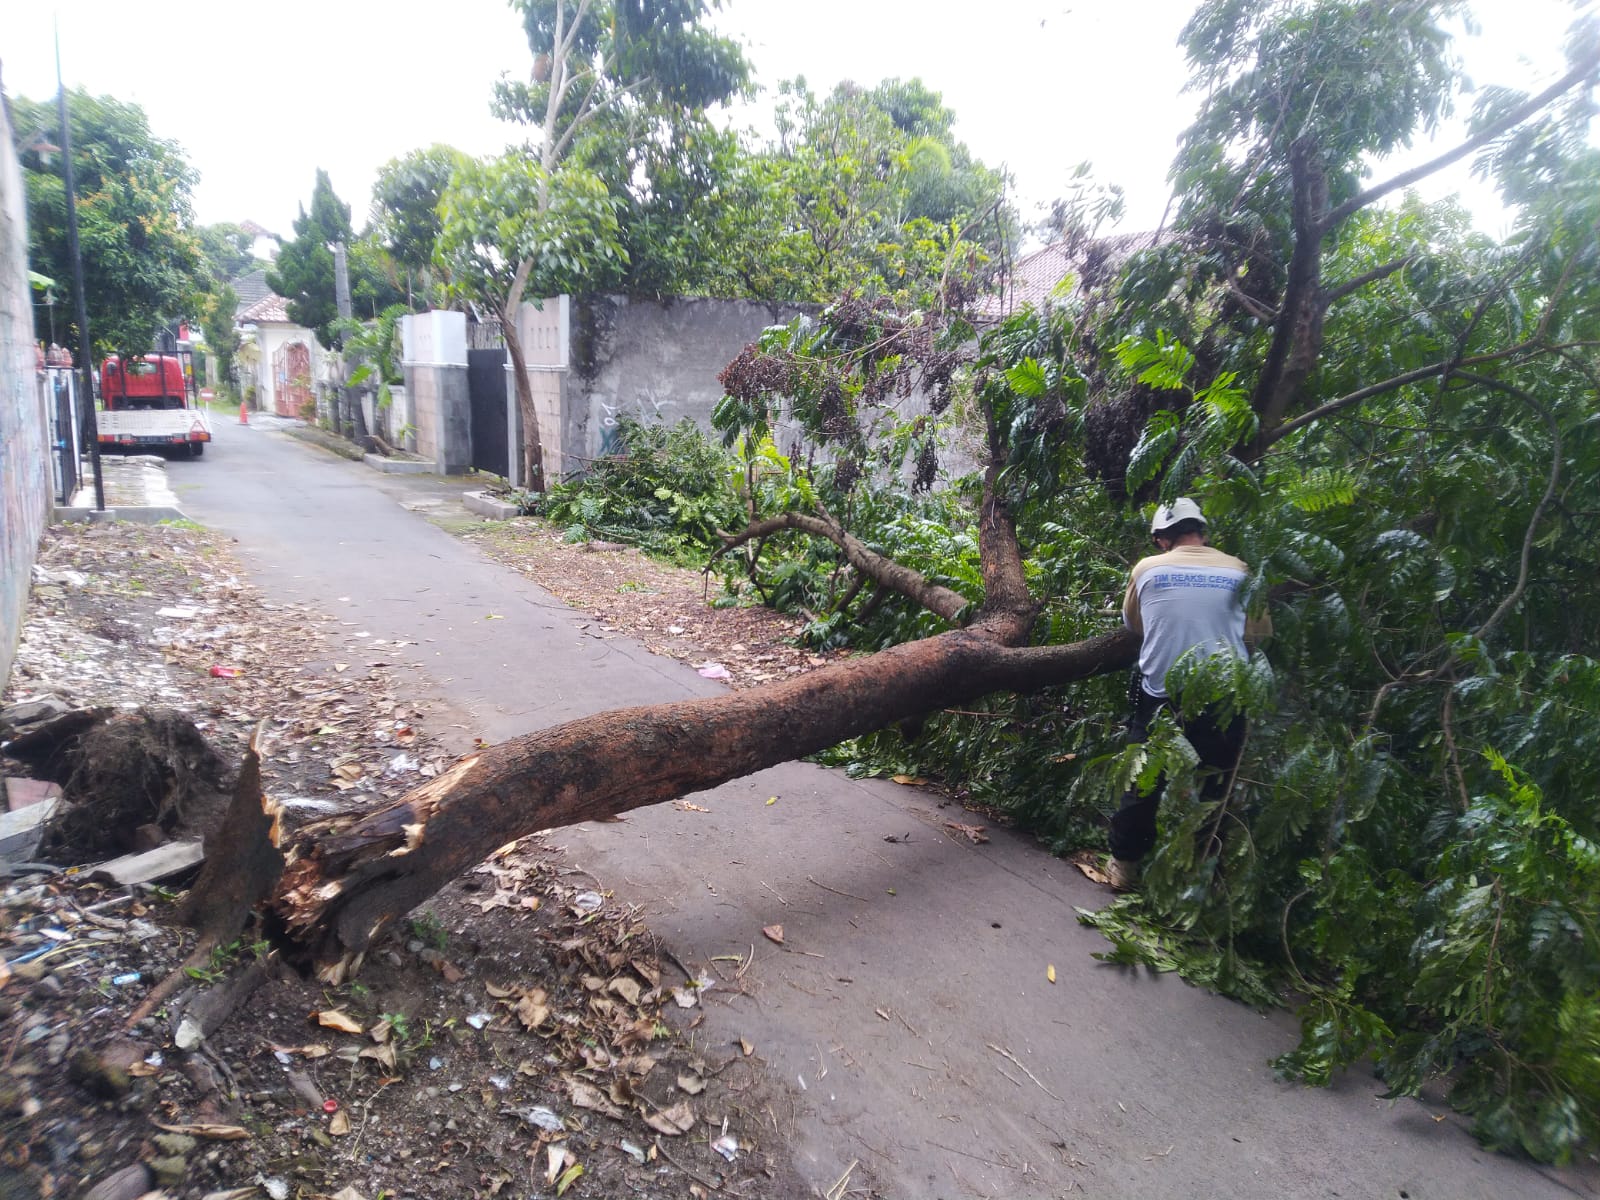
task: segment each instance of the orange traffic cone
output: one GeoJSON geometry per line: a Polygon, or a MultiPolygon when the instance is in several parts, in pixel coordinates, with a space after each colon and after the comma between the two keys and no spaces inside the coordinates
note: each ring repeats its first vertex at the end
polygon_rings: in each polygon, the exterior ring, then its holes
{"type": "Polygon", "coordinates": [[[242,401],[240,405],[239,414],[239,424],[244,425],[248,425],[248,413],[246,403],[242,401]]]}

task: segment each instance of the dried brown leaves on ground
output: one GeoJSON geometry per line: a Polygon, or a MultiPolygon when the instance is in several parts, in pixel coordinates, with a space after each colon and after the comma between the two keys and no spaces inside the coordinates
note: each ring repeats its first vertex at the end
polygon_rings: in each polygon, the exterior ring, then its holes
{"type": "MultiPolygon", "coordinates": [[[[740,1046],[696,1046],[699,1003],[722,982],[709,965],[694,976],[663,965],[638,913],[613,903],[594,882],[565,873],[560,855],[529,839],[505,848],[441,893],[373,954],[355,983],[325,990],[278,968],[266,945],[246,937],[189,969],[192,987],[131,1029],[126,1022],[147,991],[185,960],[193,937],[172,925],[173,892],[89,882],[86,873],[28,874],[0,886],[0,1195],[227,1197],[439,1198],[508,1196],[787,1197],[809,1194],[788,1167],[759,1059],[740,1046]]],[[[53,693],[76,705],[161,706],[189,713],[224,757],[234,757],[261,720],[271,730],[267,788],[305,815],[358,810],[400,792],[444,763],[424,720],[430,707],[396,688],[384,643],[310,610],[270,605],[242,581],[222,539],[190,527],[60,526],[48,534],[8,701],[53,693]]]]}
{"type": "Polygon", "coordinates": [[[737,604],[714,608],[710,602],[722,593],[718,581],[699,572],[654,561],[635,548],[608,542],[569,543],[550,522],[525,516],[512,521],[487,524],[466,536],[493,558],[513,568],[590,618],[589,634],[601,638],[621,634],[641,640],[652,652],[698,666],[712,662],[725,666],[730,687],[743,688],[791,677],[839,658],[838,652],[816,653],[793,644],[805,623],[770,609],[737,604]]]}
{"type": "Polygon", "coordinates": [[[425,712],[412,697],[402,695],[391,668],[397,645],[302,606],[271,604],[243,580],[223,537],[188,525],[56,525],[47,532],[35,571],[35,585],[6,696],[8,704],[52,694],[79,706],[168,707],[186,711],[219,752],[239,755],[259,721],[268,721],[267,786],[294,815],[362,807],[392,799],[444,766],[449,756],[417,733],[425,712]]]}

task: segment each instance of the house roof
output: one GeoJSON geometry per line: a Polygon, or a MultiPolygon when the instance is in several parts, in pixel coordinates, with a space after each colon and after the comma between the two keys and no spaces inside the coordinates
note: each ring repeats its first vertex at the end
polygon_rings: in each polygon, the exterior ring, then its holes
{"type": "Polygon", "coordinates": [[[1064,279],[1076,277],[1075,289],[1087,282],[1093,284],[1119,267],[1136,252],[1154,246],[1162,235],[1154,232],[1139,232],[1089,240],[1058,241],[1019,257],[1008,275],[1000,280],[994,291],[980,300],[979,311],[983,317],[996,320],[1026,306],[1043,307],[1064,279]]]}
{"type": "Polygon", "coordinates": [[[236,314],[236,322],[240,324],[258,324],[269,323],[294,324],[287,311],[288,300],[271,292],[236,314]]]}
{"type": "Polygon", "coordinates": [[[235,320],[239,319],[244,311],[272,293],[266,281],[266,269],[256,269],[234,278],[230,284],[238,300],[235,311],[235,320]]]}
{"type": "Polygon", "coordinates": [[[269,231],[252,220],[247,220],[239,224],[239,229],[252,237],[259,237],[263,236],[272,237],[276,236],[269,231]]]}

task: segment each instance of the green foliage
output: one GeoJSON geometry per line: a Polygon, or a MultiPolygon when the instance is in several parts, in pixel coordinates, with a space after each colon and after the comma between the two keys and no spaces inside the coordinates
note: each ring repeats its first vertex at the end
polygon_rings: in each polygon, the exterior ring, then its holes
{"type": "Polygon", "coordinates": [[[643,423],[624,418],[617,429],[620,451],[597,460],[582,479],[550,488],[537,511],[567,529],[569,540],[603,539],[628,542],[676,563],[701,565],[720,544],[716,531],[741,525],[741,506],[733,485],[732,462],[688,420],[673,426],[643,423]]]}
{"type": "Polygon", "coordinates": [[[546,111],[557,31],[572,36],[571,59],[575,74],[590,76],[598,90],[594,103],[617,104],[616,95],[625,91],[636,106],[701,110],[723,101],[745,85],[749,69],[737,44],[716,34],[702,24],[716,0],[640,0],[584,2],[580,0],[513,0],[513,6],[522,13],[529,44],[536,58],[533,83],[526,85],[503,81],[497,89],[497,110],[501,116],[539,124],[546,111]]]}
{"type": "Polygon", "coordinates": [[[436,145],[391,160],[380,168],[373,192],[373,230],[393,259],[401,267],[421,274],[433,266],[441,228],[439,203],[455,169],[468,157],[451,146],[436,145]]]}
{"type": "Polygon", "coordinates": [[[267,277],[268,286],[287,299],[290,318],[314,330],[321,345],[331,348],[342,345],[337,303],[334,244],[344,242],[353,315],[375,317],[380,310],[404,298],[392,276],[392,264],[373,234],[357,238],[351,225],[351,208],[335,195],[327,171],[318,168],[309,214],[303,207],[293,226],[295,237],[282,246],[267,277]]]}
{"type": "Polygon", "coordinates": [[[1439,0],[1400,7],[1332,0],[1290,4],[1209,0],[1199,6],[1180,38],[1193,70],[1189,87],[1205,96],[1198,118],[1182,140],[1174,174],[1185,203],[1208,205],[1246,193],[1253,206],[1288,217],[1285,195],[1291,144],[1297,139],[1319,143],[1338,167],[1329,183],[1335,204],[1357,190],[1365,155],[1382,155],[1407,144],[1418,130],[1432,132],[1452,109],[1459,82],[1444,22],[1466,10],[1465,0],[1439,0]]]}
{"type": "Polygon", "coordinates": [[[205,270],[213,287],[224,284],[255,268],[257,264],[253,251],[254,237],[235,224],[226,222],[207,226],[198,226],[195,230],[205,270]]]}
{"type": "MultiPolygon", "coordinates": [[[[746,88],[749,69],[737,44],[710,31],[704,22],[713,5],[700,0],[634,0],[624,3],[559,0],[513,0],[521,12],[535,64],[531,83],[503,80],[496,89],[495,110],[501,117],[535,127],[539,134],[530,151],[547,181],[567,170],[598,181],[608,199],[613,225],[605,240],[610,252],[585,259],[586,276],[565,268],[580,293],[620,286],[633,293],[662,295],[700,292],[707,284],[707,266],[718,258],[718,188],[737,150],[737,137],[720,131],[704,114],[746,88]]],[[[490,302],[472,292],[482,274],[476,271],[465,292],[481,303],[490,302]]],[[[533,280],[531,296],[555,294],[533,280]]],[[[506,247],[512,271],[523,256],[506,247]]],[[[561,275],[561,268],[544,268],[546,275],[561,275]]],[[[548,193],[536,191],[541,208],[548,193]]]]}
{"type": "MultiPolygon", "coordinates": [[[[95,344],[93,358],[109,352],[144,352],[162,329],[197,313],[195,301],[206,286],[200,244],[193,225],[191,192],[197,177],[176,142],[153,135],[142,107],[106,96],[96,97],[81,89],[68,94],[76,205],[88,320],[95,344]]],[[[57,104],[12,98],[12,122],[23,144],[20,154],[27,197],[30,267],[56,281],[57,340],[78,349],[62,163],[57,151],[46,165],[38,141],[60,142],[57,104]]],[[[50,338],[47,310],[36,308],[36,337],[50,338]]]]}
{"type": "Polygon", "coordinates": [[[849,290],[914,303],[948,285],[949,277],[970,283],[1013,232],[1011,213],[1000,205],[1003,177],[978,162],[952,135],[953,116],[920,80],[887,80],[871,91],[845,84],[821,101],[798,79],[780,84],[776,113],[777,143],[748,152],[720,182],[720,278],[712,284],[721,293],[773,299],[827,301],[849,290]]]}
{"type": "Polygon", "coordinates": [[[309,213],[302,207],[293,225],[295,237],[283,245],[266,277],[269,288],[287,299],[290,319],[314,330],[320,343],[327,348],[336,345],[335,323],[339,317],[336,303],[334,243],[355,241],[350,219],[350,206],[337,199],[327,172],[318,168],[309,213]]]}
{"type": "Polygon", "coordinates": [[[197,300],[197,315],[207,348],[217,357],[220,378],[231,378],[233,357],[238,347],[238,335],[234,326],[234,313],[238,305],[237,295],[231,286],[223,282],[197,300]]]}
{"type": "Polygon", "coordinates": [[[599,287],[624,265],[614,198],[595,174],[569,164],[550,174],[525,154],[514,152],[493,161],[464,160],[455,167],[439,203],[441,226],[438,254],[459,294],[498,311],[502,309],[521,263],[529,263],[523,294],[547,297],[599,287]]]}
{"type": "Polygon", "coordinates": [[[406,926],[411,937],[436,950],[444,950],[448,948],[449,935],[435,913],[425,909],[418,914],[407,919],[406,926]]]}
{"type": "Polygon", "coordinates": [[[405,305],[395,304],[387,308],[372,322],[342,321],[336,326],[350,359],[358,364],[348,377],[347,384],[352,387],[370,386],[374,392],[377,417],[389,441],[403,440],[404,434],[391,432],[392,385],[403,382],[401,363],[401,320],[407,313],[405,305]]]}

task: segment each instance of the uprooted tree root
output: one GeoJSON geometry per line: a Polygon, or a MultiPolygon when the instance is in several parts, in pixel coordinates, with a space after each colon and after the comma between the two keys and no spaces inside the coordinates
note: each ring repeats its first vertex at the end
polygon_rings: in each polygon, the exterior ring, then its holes
{"type": "MultiPolygon", "coordinates": [[[[204,964],[214,949],[239,934],[250,920],[255,903],[272,892],[283,870],[281,810],[261,789],[262,726],[252,736],[227,810],[205,838],[206,857],[201,872],[178,911],[178,920],[200,933],[190,955],[167,977],[157,984],[128,1019],[129,1028],[156,1010],[189,981],[189,971],[204,964]]],[[[242,1003],[254,985],[224,991],[242,1003]]],[[[226,1019],[224,1011],[212,1013],[216,1020],[226,1019]]],[[[258,983],[263,976],[257,970],[251,975],[258,983]]]]}
{"type": "Polygon", "coordinates": [[[135,849],[140,828],[153,825],[164,835],[200,827],[221,811],[230,768],[188,717],[171,709],[140,709],[130,713],[105,713],[60,745],[50,772],[62,786],[63,809],[46,830],[41,851],[52,860],[78,864],[135,849]]]}

